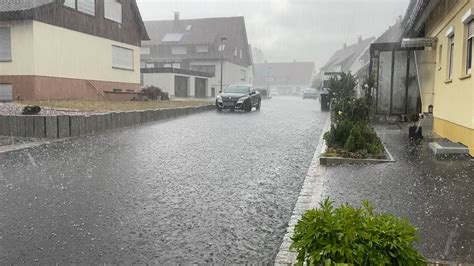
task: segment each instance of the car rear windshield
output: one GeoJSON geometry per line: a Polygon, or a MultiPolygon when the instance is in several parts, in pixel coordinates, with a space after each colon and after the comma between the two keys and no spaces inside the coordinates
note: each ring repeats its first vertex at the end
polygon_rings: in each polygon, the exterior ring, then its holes
{"type": "Polygon", "coordinates": [[[224,92],[229,93],[248,93],[250,91],[250,87],[246,86],[228,86],[230,87],[226,88],[224,92]]]}

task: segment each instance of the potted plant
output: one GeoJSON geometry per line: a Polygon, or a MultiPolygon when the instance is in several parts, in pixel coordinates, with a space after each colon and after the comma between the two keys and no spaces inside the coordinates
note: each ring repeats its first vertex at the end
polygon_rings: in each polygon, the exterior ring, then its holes
{"type": "Polygon", "coordinates": [[[422,139],[423,138],[422,131],[422,127],[418,124],[417,126],[417,122],[419,122],[419,114],[415,113],[414,113],[410,115],[410,120],[413,124],[413,125],[409,127],[409,139],[411,140],[418,141],[422,139]]]}

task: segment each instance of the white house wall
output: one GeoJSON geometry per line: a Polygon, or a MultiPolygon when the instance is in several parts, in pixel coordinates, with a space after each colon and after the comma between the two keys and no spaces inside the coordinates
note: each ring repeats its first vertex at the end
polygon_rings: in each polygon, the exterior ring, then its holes
{"type": "MultiPolygon", "coordinates": [[[[150,85],[158,87],[163,91],[169,93],[170,97],[174,97],[175,91],[175,76],[182,76],[188,78],[188,97],[195,97],[195,80],[196,76],[187,75],[174,73],[143,73],[143,86],[150,86],[150,85]]],[[[209,89],[209,84],[207,88],[208,93],[207,95],[209,98],[210,94],[209,89]]],[[[202,78],[201,76],[197,78],[202,78]]]]}
{"type": "MultiPolygon", "coordinates": [[[[244,67],[224,60],[223,65],[223,88],[229,85],[236,84],[252,84],[253,80],[253,73],[251,67],[244,67]],[[241,73],[242,69],[246,71],[246,79],[244,80],[241,79],[241,73]]],[[[214,87],[217,95],[220,88],[220,80],[221,68],[220,61],[192,61],[189,65],[215,65],[215,77],[209,78],[208,81],[208,90],[207,95],[210,96],[211,94],[211,88],[214,87]]]]}

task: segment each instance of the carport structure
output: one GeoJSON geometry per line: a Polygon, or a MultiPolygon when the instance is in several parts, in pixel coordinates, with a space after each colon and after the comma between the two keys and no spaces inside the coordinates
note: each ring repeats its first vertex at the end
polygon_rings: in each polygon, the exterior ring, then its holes
{"type": "Polygon", "coordinates": [[[212,74],[191,70],[175,68],[141,68],[141,85],[144,86],[151,86],[150,85],[158,87],[163,91],[168,93],[171,97],[184,98],[191,97],[202,98],[206,98],[211,96],[208,85],[208,79],[214,76],[212,74]]]}

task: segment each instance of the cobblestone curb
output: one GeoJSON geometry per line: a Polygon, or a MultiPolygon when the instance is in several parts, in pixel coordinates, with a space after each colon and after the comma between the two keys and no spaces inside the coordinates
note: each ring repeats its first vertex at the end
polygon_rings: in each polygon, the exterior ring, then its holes
{"type": "Polygon", "coordinates": [[[289,250],[289,248],[292,242],[290,237],[293,235],[294,227],[302,215],[306,210],[317,206],[321,199],[321,190],[323,182],[322,178],[323,174],[323,170],[320,166],[319,155],[325,150],[323,136],[325,132],[329,130],[330,126],[330,118],[329,116],[322,131],[318,144],[307,173],[304,182],[294,209],[281,245],[278,253],[275,259],[275,265],[291,265],[295,263],[296,259],[296,253],[289,250]]]}

